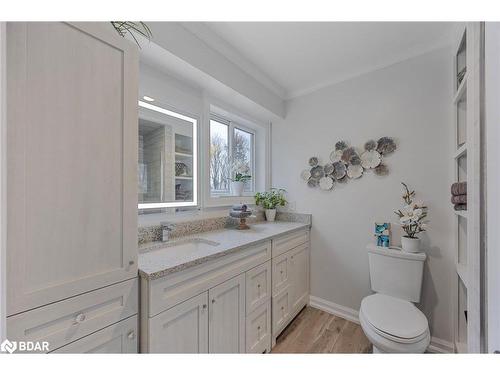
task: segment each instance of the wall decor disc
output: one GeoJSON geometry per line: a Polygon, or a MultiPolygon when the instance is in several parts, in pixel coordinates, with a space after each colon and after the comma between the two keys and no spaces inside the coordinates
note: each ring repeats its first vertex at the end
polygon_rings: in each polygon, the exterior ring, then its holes
{"type": "Polygon", "coordinates": [[[338,180],[342,179],[346,174],[346,167],[344,163],[340,161],[338,162],[333,163],[334,168],[333,177],[338,180]]]}
{"type": "Polygon", "coordinates": [[[333,164],[329,163],[328,163],[324,165],[324,171],[325,175],[329,175],[333,173],[334,169],[334,168],[333,164]]]}
{"type": "Polygon", "coordinates": [[[308,181],[308,180],[311,176],[310,170],[303,170],[301,173],[301,177],[304,181],[308,181]]]}
{"type": "Polygon", "coordinates": [[[361,164],[363,168],[367,169],[371,169],[377,167],[381,162],[381,157],[380,153],[374,150],[370,151],[365,151],[361,156],[361,164]]]}
{"type": "Polygon", "coordinates": [[[318,165],[319,161],[317,157],[311,157],[308,162],[311,167],[314,167],[318,165]]]}
{"type": "Polygon", "coordinates": [[[314,188],[318,186],[319,182],[317,179],[311,177],[307,182],[307,184],[309,187],[314,188]]]}
{"type": "Polygon", "coordinates": [[[395,151],[396,149],[396,144],[394,140],[392,138],[388,137],[383,137],[378,140],[377,145],[378,143],[377,150],[380,154],[385,155],[389,154],[395,151]]]}
{"type": "Polygon", "coordinates": [[[319,185],[320,189],[325,190],[331,190],[333,187],[334,180],[330,177],[324,177],[319,180],[319,185]]]}
{"type": "Polygon", "coordinates": [[[349,165],[347,172],[348,177],[352,179],[356,179],[361,177],[363,173],[363,167],[360,165],[349,165]]]}
{"type": "Polygon", "coordinates": [[[343,150],[333,150],[330,155],[330,159],[333,163],[338,162],[340,161],[343,153],[343,150]]]}
{"type": "Polygon", "coordinates": [[[318,165],[310,169],[311,177],[319,180],[321,178],[325,175],[323,167],[319,165],[318,165]]]}

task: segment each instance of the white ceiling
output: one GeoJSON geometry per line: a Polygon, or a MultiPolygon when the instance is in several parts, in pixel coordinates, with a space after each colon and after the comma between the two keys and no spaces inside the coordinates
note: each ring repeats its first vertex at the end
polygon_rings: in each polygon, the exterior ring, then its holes
{"type": "Polygon", "coordinates": [[[454,24],[441,22],[304,22],[208,22],[204,24],[271,80],[272,84],[282,89],[285,98],[300,96],[324,87],[395,63],[450,44],[454,24]]]}

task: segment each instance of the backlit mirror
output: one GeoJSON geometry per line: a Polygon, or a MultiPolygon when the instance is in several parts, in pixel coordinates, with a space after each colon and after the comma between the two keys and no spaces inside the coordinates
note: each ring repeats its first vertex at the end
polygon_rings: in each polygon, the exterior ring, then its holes
{"type": "Polygon", "coordinates": [[[197,206],[197,120],[193,118],[169,109],[164,106],[139,101],[138,152],[138,209],[197,206]]]}

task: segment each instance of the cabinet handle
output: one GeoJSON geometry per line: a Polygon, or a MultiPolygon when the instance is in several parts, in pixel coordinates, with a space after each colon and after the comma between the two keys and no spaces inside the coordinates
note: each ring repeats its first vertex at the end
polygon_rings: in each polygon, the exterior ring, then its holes
{"type": "Polygon", "coordinates": [[[291,259],[294,259],[294,256],[291,256],[291,259]]]}
{"type": "Polygon", "coordinates": [[[256,328],[259,330],[262,328],[259,326],[256,328]]]}
{"type": "Polygon", "coordinates": [[[281,306],[281,310],[284,310],[284,306],[281,306]]]}
{"type": "Polygon", "coordinates": [[[206,309],[207,307],[206,303],[205,305],[204,303],[202,306],[203,309],[206,309]]]}
{"type": "Polygon", "coordinates": [[[134,260],[130,260],[129,263],[130,267],[131,266],[135,264],[135,261],[134,260]]]}
{"type": "Polygon", "coordinates": [[[79,313],[75,318],[74,322],[73,324],[75,325],[80,323],[84,321],[85,321],[86,317],[85,314],[81,313],[79,313]]]}
{"type": "Polygon", "coordinates": [[[133,330],[129,332],[127,336],[129,338],[127,339],[133,340],[135,337],[135,333],[133,330]]]}
{"type": "Polygon", "coordinates": [[[212,304],[215,304],[216,300],[215,302],[215,299],[212,299],[212,304]]]}
{"type": "Polygon", "coordinates": [[[256,286],[259,288],[262,286],[259,284],[256,286]]]}
{"type": "Polygon", "coordinates": [[[280,270],[280,274],[283,274],[283,270],[280,270]]]}

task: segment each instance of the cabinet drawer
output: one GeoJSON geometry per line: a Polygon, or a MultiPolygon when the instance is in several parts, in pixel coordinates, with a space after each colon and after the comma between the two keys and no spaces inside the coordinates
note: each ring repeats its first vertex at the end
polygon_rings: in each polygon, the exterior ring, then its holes
{"type": "Polygon", "coordinates": [[[282,254],[292,249],[309,241],[309,231],[301,230],[303,231],[298,231],[273,240],[272,243],[272,256],[273,258],[282,254]]]}
{"type": "Polygon", "coordinates": [[[62,347],[52,352],[53,353],[100,353],[105,354],[128,353],[137,353],[137,315],[133,316],[94,333],[62,347]]]}
{"type": "Polygon", "coordinates": [[[286,253],[272,259],[272,296],[276,295],[289,286],[290,274],[290,262],[289,255],[290,254],[286,253]]]}
{"type": "Polygon", "coordinates": [[[133,315],[138,313],[138,279],[136,278],[59,302],[7,318],[7,335],[10,340],[23,341],[49,341],[49,350],[54,350],[80,338],[133,315]]]}
{"type": "Polygon", "coordinates": [[[290,288],[287,288],[279,294],[272,297],[272,319],[273,335],[277,335],[288,323],[290,316],[290,305],[291,301],[290,292],[290,288]]]}
{"type": "Polygon", "coordinates": [[[271,260],[246,272],[246,313],[249,314],[259,306],[271,297],[271,260]]]}
{"type": "Polygon", "coordinates": [[[268,298],[268,300],[246,317],[246,353],[261,353],[270,352],[271,346],[271,302],[268,298]]]}

